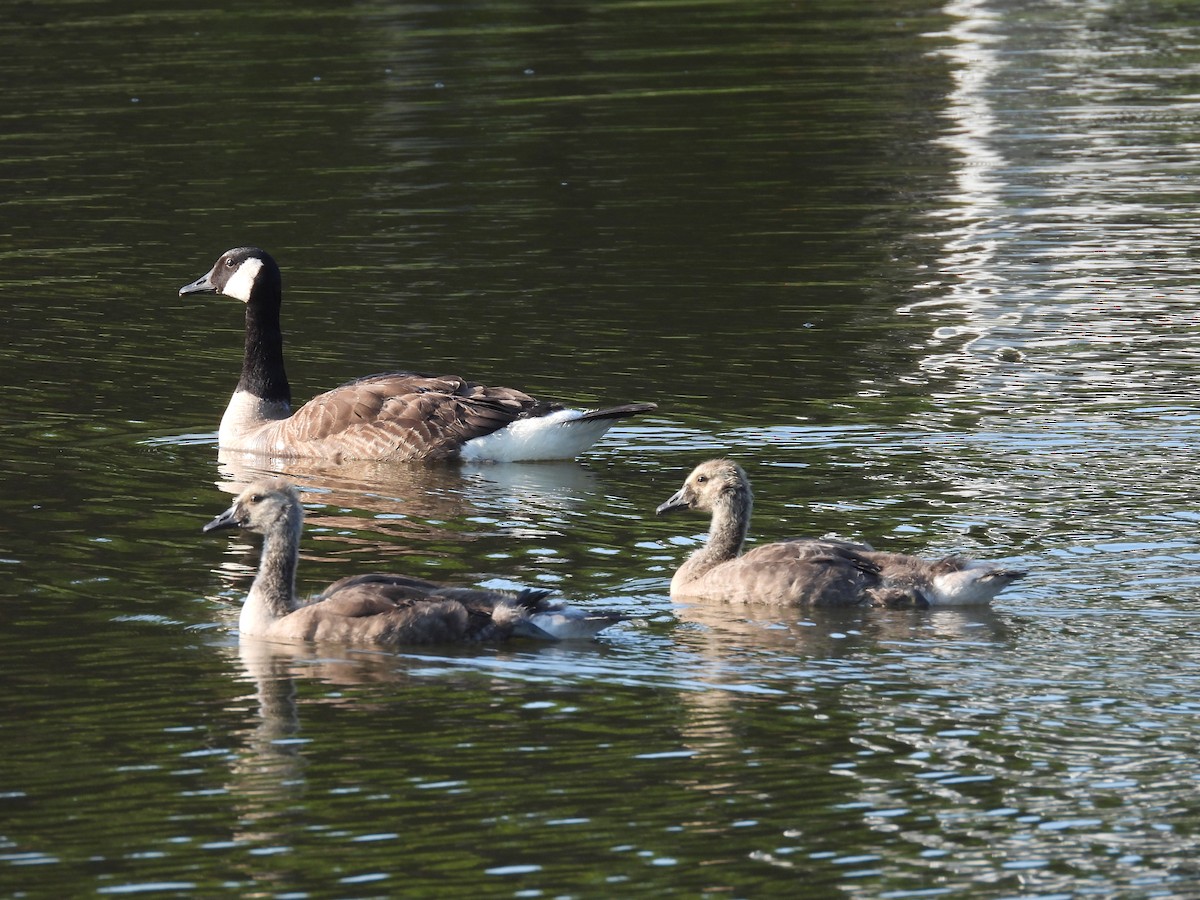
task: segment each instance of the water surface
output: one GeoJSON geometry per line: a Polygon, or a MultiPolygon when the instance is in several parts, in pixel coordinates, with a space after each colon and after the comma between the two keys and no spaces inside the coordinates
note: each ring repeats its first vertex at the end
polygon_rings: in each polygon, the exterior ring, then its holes
{"type": "Polygon", "coordinates": [[[894,4],[761,2],[217,7],[180,12],[115,1],[25,4],[0,23],[2,372],[3,755],[0,765],[0,885],[9,896],[411,896],[1190,897],[1198,892],[1197,559],[1193,224],[1197,175],[1194,100],[1200,24],[1184,7],[1123,2],[894,4]],[[584,404],[653,399],[660,411],[622,425],[578,463],[453,468],[287,465],[310,507],[299,580],[307,592],[354,571],[395,569],[466,584],[537,585],[636,617],[593,644],[381,652],[240,642],[234,625],[257,555],[245,538],[199,534],[239,481],[279,465],[221,458],[214,431],[239,369],[241,309],[226,298],[176,296],[228,246],[267,246],[284,265],[288,370],[298,399],[360,374],[397,367],[456,372],[584,404]],[[1031,574],[987,611],[829,613],[672,605],[668,577],[705,531],[701,519],[652,515],[695,462],[720,453],[742,461],[757,486],[755,538],[831,533],[905,551],[1007,559],[1031,574]]]}

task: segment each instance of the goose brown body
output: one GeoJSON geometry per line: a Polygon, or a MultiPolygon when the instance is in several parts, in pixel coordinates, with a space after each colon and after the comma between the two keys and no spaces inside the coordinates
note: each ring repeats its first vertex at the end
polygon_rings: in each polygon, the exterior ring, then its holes
{"type": "Polygon", "coordinates": [[[718,459],[699,464],[689,475],[681,488],[657,509],[658,514],[686,508],[711,513],[708,541],[679,567],[671,580],[671,596],[680,599],[721,599],[733,602],[764,602],[803,606],[883,606],[895,608],[982,604],[991,601],[997,593],[1025,573],[953,555],[932,561],[909,555],[877,551],[867,544],[828,539],[792,539],[761,545],[742,553],[754,503],[750,483],[741,467],[729,460],[718,459]]]}
{"type": "Polygon", "coordinates": [[[364,459],[389,461],[467,459],[523,460],[571,458],[586,449],[620,419],[657,408],[651,403],[631,403],[590,411],[572,410],[512,388],[487,386],[456,377],[404,372],[383,373],[360,378],[323,393],[293,412],[284,362],[281,326],[282,278],[275,260],[260,248],[246,247],[227,251],[205,276],[181,288],[179,294],[220,293],[246,303],[246,337],[241,378],[222,418],[217,440],[222,449],[287,458],[364,459]]]}
{"type": "Polygon", "coordinates": [[[508,592],[447,586],[403,574],[364,574],[340,579],[307,603],[296,596],[295,579],[304,512],[295,488],[283,479],[270,479],[253,484],[238,496],[228,510],[205,525],[204,531],[239,527],[264,535],[259,567],[238,621],[242,635],[281,640],[328,641],[392,646],[457,642],[499,641],[514,636],[554,639],[590,637],[623,617],[616,613],[586,611],[547,600],[548,590],[508,592]]]}
{"type": "MultiPolygon", "coordinates": [[[[280,457],[399,461],[456,459],[470,440],[486,437],[528,416],[540,414],[547,405],[516,389],[479,385],[455,376],[432,376],[413,373],[389,373],[363,377],[317,396],[285,418],[269,419],[272,409],[244,395],[235,394],[222,421],[218,437],[221,448],[280,457]]],[[[606,411],[604,431],[615,420],[647,409],[643,406],[620,412],[606,411]]]]}

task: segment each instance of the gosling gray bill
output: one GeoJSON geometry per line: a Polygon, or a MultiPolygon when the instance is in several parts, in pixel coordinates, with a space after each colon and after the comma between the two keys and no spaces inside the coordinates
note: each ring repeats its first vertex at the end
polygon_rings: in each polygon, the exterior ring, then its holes
{"type": "Polygon", "coordinates": [[[690,473],[680,489],[657,508],[658,515],[685,508],[712,514],[707,542],[678,568],[670,583],[671,598],[689,600],[709,598],[738,602],[757,602],[820,607],[879,606],[894,608],[922,608],[987,604],[1003,589],[1026,573],[953,555],[932,561],[908,555],[876,551],[869,545],[829,539],[792,539],[756,546],[742,554],[751,518],[753,498],[750,482],[743,468],[728,459],[715,459],[700,464],[690,473]]]}
{"type": "Polygon", "coordinates": [[[258,570],[240,615],[239,628],[242,635],[279,640],[331,641],[391,646],[438,643],[500,641],[516,635],[551,640],[590,638],[624,617],[613,612],[593,612],[546,600],[549,591],[530,589],[514,592],[444,586],[418,578],[396,574],[365,574],[340,579],[307,603],[296,596],[295,582],[304,512],[296,489],[284,479],[270,479],[253,484],[235,498],[230,508],[203,527],[205,532],[237,527],[264,535],[258,570]]]}
{"type": "Polygon", "coordinates": [[[632,403],[591,411],[569,409],[558,403],[540,400],[513,388],[484,386],[456,377],[397,372],[365,376],[320,395],[294,411],[284,364],[280,311],[282,299],[282,275],[274,259],[260,248],[244,247],[226,251],[207,274],[179,289],[180,295],[217,292],[245,303],[245,342],[241,377],[222,418],[217,439],[221,449],[280,457],[401,461],[453,459],[503,461],[570,459],[584,451],[621,419],[657,408],[654,403],[632,403]]]}

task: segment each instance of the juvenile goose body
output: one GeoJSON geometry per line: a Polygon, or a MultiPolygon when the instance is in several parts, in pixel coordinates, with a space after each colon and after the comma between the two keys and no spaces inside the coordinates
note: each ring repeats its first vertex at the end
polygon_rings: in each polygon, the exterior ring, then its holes
{"type": "Polygon", "coordinates": [[[591,411],[571,410],[511,388],[483,386],[455,376],[433,376],[403,371],[365,376],[320,395],[293,412],[284,362],[280,312],[282,294],[280,270],[272,257],[260,248],[244,247],[226,251],[207,274],[180,289],[179,294],[218,293],[240,300],[246,305],[246,337],[241,378],[221,420],[218,438],[221,449],[290,458],[405,460],[469,459],[502,461],[568,459],[584,451],[620,419],[657,408],[653,403],[633,403],[591,411]]]}
{"type": "Polygon", "coordinates": [[[446,586],[400,574],[371,574],[352,576],[336,581],[310,602],[299,600],[294,589],[304,511],[294,488],[282,478],[257,482],[243,491],[226,511],[203,527],[205,532],[228,528],[241,528],[263,534],[263,546],[258,571],[240,615],[239,630],[243,635],[282,640],[330,641],[390,646],[455,642],[499,641],[515,635],[547,639],[589,638],[622,618],[618,613],[586,611],[546,600],[547,590],[524,590],[516,593],[446,586]]]}
{"type": "Polygon", "coordinates": [[[690,473],[682,487],[656,510],[660,515],[677,509],[693,509],[712,514],[708,541],[679,567],[671,581],[671,597],[681,599],[723,599],[736,602],[767,602],[805,606],[845,606],[930,607],[984,604],[1025,573],[955,556],[930,561],[909,555],[876,551],[868,545],[828,539],[793,539],[757,546],[743,554],[741,550],[748,531],[753,503],[750,481],[741,467],[729,460],[717,459],[700,464],[690,473]]]}

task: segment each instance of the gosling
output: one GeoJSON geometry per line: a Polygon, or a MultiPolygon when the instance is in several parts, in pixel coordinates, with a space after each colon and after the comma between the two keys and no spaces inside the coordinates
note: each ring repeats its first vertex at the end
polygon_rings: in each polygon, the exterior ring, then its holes
{"type": "Polygon", "coordinates": [[[264,535],[258,570],[239,618],[241,635],[278,640],[351,643],[390,646],[503,641],[515,635],[550,640],[590,638],[624,617],[616,612],[592,612],[546,600],[551,591],[532,589],[510,592],[445,586],[414,577],[397,574],[366,574],[342,578],[309,602],[298,599],[294,588],[304,511],[296,489],[284,479],[268,479],[251,485],[236,498],[230,508],[204,526],[204,532],[239,527],[264,535]]]}
{"type": "Polygon", "coordinates": [[[741,467],[728,459],[715,459],[700,464],[688,476],[681,488],[655,510],[660,515],[684,508],[712,514],[707,543],[689,557],[675,572],[669,589],[673,600],[721,599],[732,602],[758,602],[797,606],[830,607],[878,606],[892,608],[923,608],[988,604],[999,592],[1027,573],[954,555],[931,561],[909,555],[876,551],[869,545],[830,539],[794,538],[758,546],[741,553],[751,518],[753,496],[749,479],[741,467]]]}

